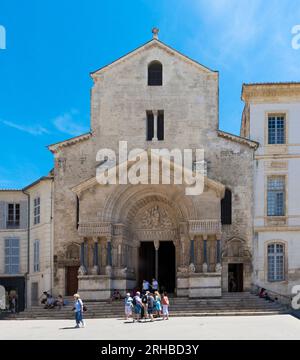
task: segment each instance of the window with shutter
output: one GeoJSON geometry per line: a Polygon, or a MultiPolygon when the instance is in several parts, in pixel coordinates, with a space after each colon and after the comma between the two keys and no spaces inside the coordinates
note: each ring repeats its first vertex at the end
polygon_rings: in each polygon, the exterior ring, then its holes
{"type": "Polygon", "coordinates": [[[40,222],[40,197],[38,197],[34,199],[34,225],[39,224],[40,222]]]}
{"type": "Polygon", "coordinates": [[[40,255],[40,244],[39,240],[35,240],[34,245],[34,272],[39,272],[40,270],[40,265],[39,261],[40,255]]]}
{"type": "Polygon", "coordinates": [[[20,249],[19,248],[19,239],[15,238],[8,238],[6,239],[5,240],[5,273],[8,274],[18,274],[19,272],[19,262],[20,258],[19,253],[20,249]]]}
{"type": "Polygon", "coordinates": [[[284,216],[285,214],[285,177],[283,176],[279,176],[275,177],[269,177],[268,179],[267,192],[267,215],[270,216],[284,216]]]}
{"type": "Polygon", "coordinates": [[[276,243],[268,245],[268,281],[272,282],[277,281],[283,281],[284,279],[284,245],[276,243]]]}
{"type": "Polygon", "coordinates": [[[7,215],[8,213],[7,224],[7,228],[19,228],[20,224],[20,204],[18,203],[9,203],[8,206],[8,210],[7,215]]]}

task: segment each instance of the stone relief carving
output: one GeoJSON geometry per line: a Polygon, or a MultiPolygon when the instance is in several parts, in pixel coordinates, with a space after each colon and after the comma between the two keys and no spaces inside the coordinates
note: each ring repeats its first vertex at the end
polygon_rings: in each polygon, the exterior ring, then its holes
{"type": "Polygon", "coordinates": [[[189,268],[186,266],[180,266],[182,267],[178,267],[178,273],[183,274],[187,274],[189,272],[189,268]]]}
{"type": "Polygon", "coordinates": [[[189,272],[194,273],[196,272],[196,269],[194,264],[192,262],[189,266],[189,272]]]}
{"type": "Polygon", "coordinates": [[[78,260],[80,256],[79,251],[80,253],[80,249],[79,245],[72,244],[67,247],[66,256],[67,259],[76,260],[78,260]]]}
{"type": "Polygon", "coordinates": [[[81,265],[78,270],[78,275],[83,276],[83,275],[87,275],[87,271],[85,267],[82,265],[81,265]]]}
{"type": "Polygon", "coordinates": [[[238,238],[232,238],[226,243],[224,248],[222,252],[222,258],[227,257],[242,257],[251,259],[252,255],[250,249],[246,245],[243,240],[242,240],[238,238]]]}
{"type": "Polygon", "coordinates": [[[165,209],[162,208],[157,205],[145,211],[142,215],[140,219],[140,223],[142,227],[149,229],[166,228],[174,227],[173,226],[172,222],[170,219],[165,209]]]}

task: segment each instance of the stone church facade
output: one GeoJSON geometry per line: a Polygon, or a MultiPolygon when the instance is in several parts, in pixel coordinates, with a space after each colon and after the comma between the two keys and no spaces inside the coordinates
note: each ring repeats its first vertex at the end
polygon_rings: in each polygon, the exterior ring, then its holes
{"type": "Polygon", "coordinates": [[[71,294],[76,287],[75,270],[79,269],[78,290],[85,299],[104,299],[109,297],[111,289],[118,289],[124,294],[126,289],[139,288],[144,277],[156,277],[167,290],[181,296],[219,297],[228,287],[228,270],[231,264],[242,264],[231,271],[240,272],[244,289],[249,290],[251,285],[253,162],[253,156],[257,143],[220,131],[218,115],[218,73],[207,68],[183,55],[154,38],[146,44],[111,64],[91,74],[94,81],[91,99],[91,132],[70,140],[49,146],[55,157],[54,182],[54,245],[55,261],[54,284],[58,292],[64,293],[65,289],[71,294]],[[118,155],[119,141],[128,141],[128,151],[135,149],[204,149],[207,170],[203,194],[196,196],[185,195],[185,186],[172,184],[100,185],[95,178],[97,165],[96,156],[98,150],[102,148],[113,149],[118,155]],[[147,139],[147,113],[152,112],[155,123],[159,112],[164,114],[163,139],[147,139]],[[221,225],[221,203],[227,191],[232,199],[232,222],[221,225]],[[161,85],[149,85],[149,67],[153,62],[160,65],[161,85]],[[73,282],[75,287],[68,288],[68,281],[73,282]]]}
{"type": "MultiPolygon", "coordinates": [[[[49,245],[50,257],[47,261],[47,272],[52,273],[47,284],[40,284],[39,293],[47,289],[54,294],[71,295],[78,291],[86,300],[103,300],[109,298],[113,289],[117,289],[124,295],[128,289],[140,288],[143,279],[157,278],[162,288],[178,296],[195,297],[220,297],[227,291],[249,291],[255,285],[272,288],[272,283],[264,276],[268,271],[268,256],[262,255],[265,244],[258,244],[258,236],[266,238],[268,227],[259,228],[258,202],[267,199],[258,193],[266,190],[256,186],[259,175],[257,156],[261,156],[259,130],[252,131],[260,119],[254,119],[251,127],[252,115],[250,108],[255,108],[251,101],[260,86],[244,98],[246,104],[242,120],[241,137],[219,130],[219,74],[160,42],[155,34],[152,40],[112,63],[92,73],[93,85],[91,95],[91,132],[48,146],[54,157],[54,170],[46,177],[50,185],[43,193],[42,212],[44,206],[50,206],[53,216],[44,218],[51,232],[43,241],[49,245]],[[120,182],[120,168],[136,173],[135,162],[131,159],[114,165],[118,181],[114,184],[100,184],[96,176],[98,168],[106,163],[97,158],[98,150],[109,149],[120,156],[120,141],[127,141],[128,152],[138,149],[150,154],[153,149],[159,151],[160,166],[166,159],[166,150],[204,149],[204,191],[197,195],[186,195],[187,183],[177,184],[172,177],[169,184],[163,181],[156,183],[148,183],[152,159],[138,184],[120,182]]],[[[0,237],[6,238],[9,234],[5,228],[7,192],[0,192],[0,237]]],[[[27,305],[32,304],[29,279],[27,290],[27,305]]],[[[171,173],[179,165],[171,158],[171,173]]],[[[278,291],[289,292],[287,287],[275,287],[278,291]]],[[[193,174],[197,173],[197,163],[194,158],[193,174]]],[[[8,277],[3,266],[0,276],[8,277]]],[[[277,228],[273,223],[271,231],[276,232],[277,228]]],[[[28,206],[29,218],[33,209],[28,206]]],[[[26,199],[21,191],[19,196],[26,199]]]]}

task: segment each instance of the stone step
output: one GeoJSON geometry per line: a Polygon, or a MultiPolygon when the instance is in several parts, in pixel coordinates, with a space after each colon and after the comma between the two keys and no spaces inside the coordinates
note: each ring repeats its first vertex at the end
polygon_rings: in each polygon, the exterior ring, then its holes
{"type": "MultiPolygon", "coordinates": [[[[222,298],[210,299],[171,298],[170,310],[171,316],[206,316],[229,315],[233,316],[238,315],[242,315],[279,314],[287,312],[286,308],[277,303],[266,302],[265,300],[253,295],[249,293],[236,293],[232,294],[224,294],[222,298]]],[[[124,300],[118,302],[96,301],[86,302],[88,309],[84,316],[87,318],[123,318],[124,314],[124,300]]],[[[41,306],[34,306],[17,315],[11,315],[11,318],[24,319],[74,319],[74,313],[72,310],[73,305],[71,301],[70,304],[60,310],[56,309],[45,309],[41,306]]]]}
{"type": "MultiPolygon", "coordinates": [[[[174,312],[178,311],[182,312],[205,311],[222,311],[226,310],[231,311],[259,311],[280,310],[284,309],[280,306],[267,306],[269,307],[259,308],[251,307],[239,308],[213,307],[209,308],[207,307],[199,308],[201,307],[195,308],[188,308],[174,307],[170,307],[170,311],[174,312]]],[[[71,311],[67,311],[47,312],[46,311],[40,312],[34,312],[26,311],[20,314],[24,316],[46,316],[51,317],[68,316],[72,316],[75,314],[71,311]]],[[[124,312],[124,308],[118,309],[110,309],[108,308],[103,310],[95,309],[90,309],[84,314],[100,314],[98,315],[109,313],[117,314],[121,314],[124,312]]]]}
{"type": "MultiPolygon", "coordinates": [[[[264,303],[259,305],[257,304],[245,304],[237,306],[233,305],[215,304],[188,304],[182,305],[174,304],[170,304],[170,308],[175,309],[180,308],[178,309],[201,308],[254,308],[258,307],[260,308],[277,307],[281,307],[281,305],[280,304],[268,303],[264,303]]],[[[72,308],[65,308],[60,310],[56,309],[28,309],[24,311],[27,313],[29,312],[34,313],[45,313],[47,312],[53,314],[51,313],[68,312],[72,312],[72,308]]],[[[94,306],[92,307],[88,306],[88,310],[91,311],[95,310],[104,311],[107,309],[118,310],[123,310],[125,306],[121,305],[123,306],[112,307],[108,306],[104,307],[94,306]]]]}
{"type": "MultiPolygon", "coordinates": [[[[257,299],[243,300],[245,299],[228,301],[223,299],[215,300],[206,300],[202,299],[196,300],[188,299],[190,300],[184,299],[180,300],[176,299],[178,300],[170,301],[171,304],[181,305],[192,304],[220,304],[220,303],[228,305],[233,304],[259,304],[268,303],[266,300],[262,299],[257,299]]],[[[109,306],[113,307],[118,306],[123,306],[125,302],[121,301],[123,302],[112,303],[92,302],[84,302],[90,307],[96,306],[99,307],[104,307],[109,306]]],[[[39,309],[43,308],[43,306],[32,306],[31,309],[39,309]]],[[[65,308],[72,308],[73,306],[72,304],[68,304],[65,308]]]]}
{"type": "MultiPolygon", "coordinates": [[[[279,315],[289,313],[285,311],[217,311],[213,311],[209,312],[209,311],[197,312],[174,312],[169,315],[172,317],[185,317],[218,316],[260,316],[275,315],[279,315]]],[[[35,320],[52,320],[56,319],[65,320],[69,320],[74,319],[74,316],[57,318],[41,317],[23,317],[20,316],[16,319],[22,320],[26,320],[30,319],[35,320]]],[[[122,314],[102,314],[100,317],[96,316],[85,316],[86,319],[97,318],[117,318],[120,320],[125,320],[122,314]]],[[[17,318],[11,317],[8,319],[15,319],[17,318]]]]}

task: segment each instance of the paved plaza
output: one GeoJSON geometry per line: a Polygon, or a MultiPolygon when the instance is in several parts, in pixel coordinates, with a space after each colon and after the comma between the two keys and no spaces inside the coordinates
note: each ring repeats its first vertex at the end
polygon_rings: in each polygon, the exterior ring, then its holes
{"type": "Polygon", "coordinates": [[[39,339],[44,340],[48,339],[69,340],[125,340],[129,339],[174,340],[178,339],[187,340],[209,340],[220,339],[229,340],[256,339],[260,340],[279,339],[300,339],[300,320],[289,315],[257,316],[246,317],[242,316],[230,317],[194,317],[172,318],[168,321],[159,321],[143,323],[137,323],[127,322],[122,319],[87,319],[85,328],[74,329],[74,321],[68,320],[0,320],[0,339],[26,339],[30,340],[39,339]]]}

